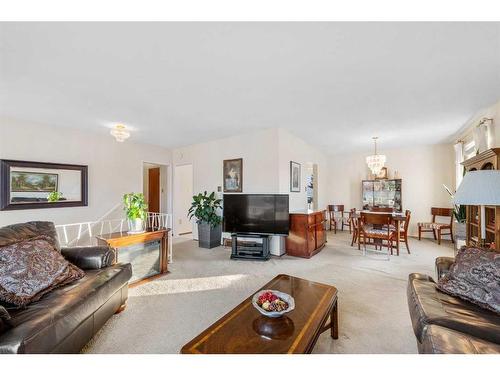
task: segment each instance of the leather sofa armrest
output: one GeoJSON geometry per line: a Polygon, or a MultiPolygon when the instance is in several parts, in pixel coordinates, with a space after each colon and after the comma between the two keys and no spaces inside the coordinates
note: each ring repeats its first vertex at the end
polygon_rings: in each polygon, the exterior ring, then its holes
{"type": "Polygon", "coordinates": [[[115,253],[112,248],[105,246],[93,246],[89,247],[82,247],[62,248],[61,252],[65,259],[83,270],[99,269],[111,266],[115,263],[115,253]]]}
{"type": "Polygon", "coordinates": [[[452,257],[440,257],[436,258],[435,263],[437,277],[438,281],[442,277],[448,273],[451,266],[455,261],[456,260],[452,257]]]}

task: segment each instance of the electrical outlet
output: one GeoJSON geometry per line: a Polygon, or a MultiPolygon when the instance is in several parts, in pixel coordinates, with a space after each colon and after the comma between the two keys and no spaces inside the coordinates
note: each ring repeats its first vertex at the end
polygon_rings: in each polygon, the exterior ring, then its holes
{"type": "Polygon", "coordinates": [[[182,219],[179,219],[178,222],[178,224],[182,224],[182,219]]]}

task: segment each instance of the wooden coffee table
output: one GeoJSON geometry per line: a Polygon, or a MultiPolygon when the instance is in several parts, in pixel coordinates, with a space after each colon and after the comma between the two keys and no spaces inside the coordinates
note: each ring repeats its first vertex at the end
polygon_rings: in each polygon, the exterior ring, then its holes
{"type": "Polygon", "coordinates": [[[276,277],[258,290],[269,289],[278,290],[289,294],[295,298],[295,309],[283,317],[277,318],[269,318],[262,315],[253,307],[251,302],[253,294],[224,316],[188,343],[182,348],[181,353],[188,354],[205,354],[218,353],[251,354],[266,353],[273,354],[296,353],[311,353],[320,334],[329,329],[333,339],[338,339],[338,314],[337,289],[332,286],[282,274],[276,277]]]}

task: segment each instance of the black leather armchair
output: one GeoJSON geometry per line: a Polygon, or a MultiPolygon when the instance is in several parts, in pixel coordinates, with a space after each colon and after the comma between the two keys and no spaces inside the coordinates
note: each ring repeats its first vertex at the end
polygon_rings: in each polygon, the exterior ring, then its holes
{"type": "MultiPolygon", "coordinates": [[[[454,353],[458,354],[489,353],[500,353],[500,315],[456,297],[440,292],[436,287],[435,281],[429,276],[417,273],[409,274],[409,279],[407,291],[408,304],[412,323],[417,342],[419,353],[454,353]]],[[[444,276],[454,262],[454,258],[440,257],[435,262],[438,278],[444,276]]]]}
{"type": "Polygon", "coordinates": [[[11,317],[8,329],[0,333],[0,353],[78,353],[113,314],[124,309],[128,294],[128,282],[132,275],[131,264],[115,264],[115,255],[113,250],[107,247],[81,247],[60,249],[54,225],[48,222],[32,222],[0,228],[0,246],[5,246],[14,242],[44,234],[49,236],[65,258],[77,266],[85,270],[86,275],[81,279],[52,291],[39,300],[21,309],[6,306],[11,317]]]}

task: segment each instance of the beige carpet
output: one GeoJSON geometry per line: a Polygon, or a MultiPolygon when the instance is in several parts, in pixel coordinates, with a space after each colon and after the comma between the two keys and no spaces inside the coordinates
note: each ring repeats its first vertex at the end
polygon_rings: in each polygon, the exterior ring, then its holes
{"type": "Polygon", "coordinates": [[[156,280],[131,289],[127,309],[122,313],[111,318],[83,351],[87,353],[178,353],[183,345],[275,276],[284,273],[337,286],[339,293],[339,340],[332,340],[326,331],[316,343],[314,353],[416,353],[416,345],[410,321],[406,299],[406,286],[408,274],[414,271],[434,275],[434,259],[438,256],[453,256],[453,247],[448,240],[440,246],[430,240],[410,240],[412,254],[408,255],[403,246],[400,257],[392,256],[389,262],[379,255],[369,255],[365,257],[355,248],[350,247],[350,234],[341,232],[335,235],[330,233],[327,246],[310,260],[285,256],[264,262],[229,260],[230,249],[221,247],[212,250],[197,248],[197,242],[190,240],[177,240],[174,244],[174,263],[170,265],[170,274],[156,280]]]}

